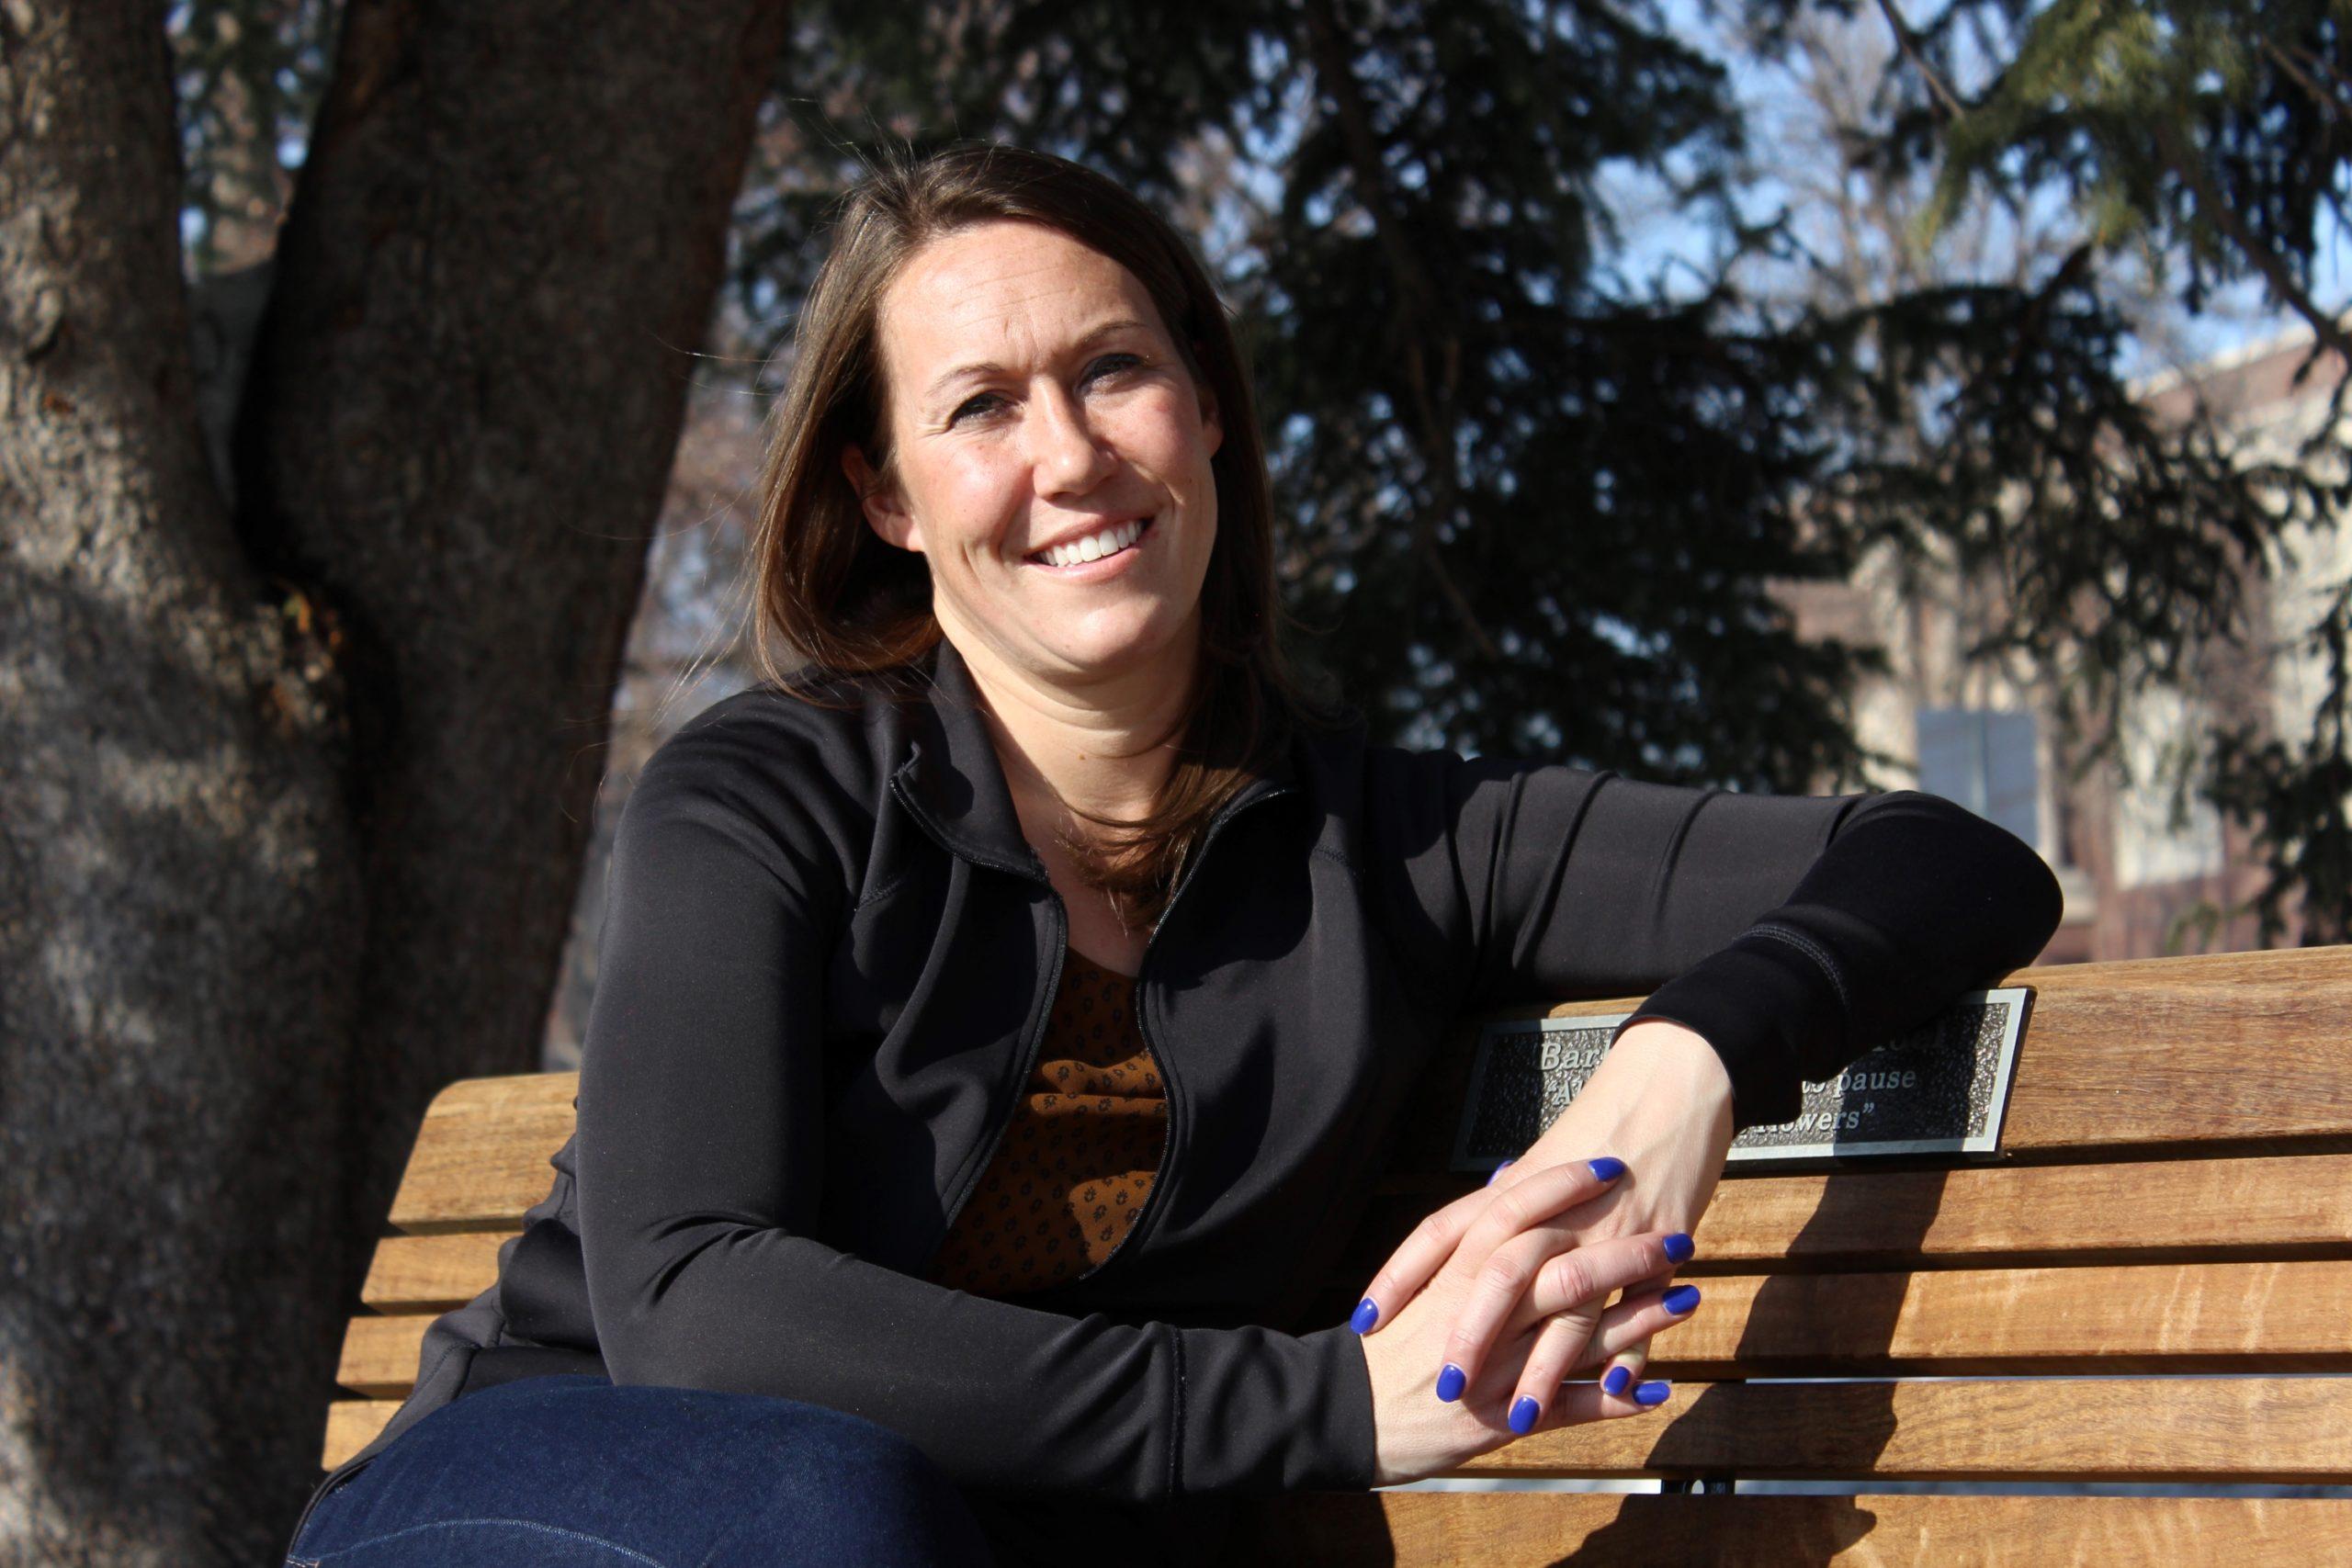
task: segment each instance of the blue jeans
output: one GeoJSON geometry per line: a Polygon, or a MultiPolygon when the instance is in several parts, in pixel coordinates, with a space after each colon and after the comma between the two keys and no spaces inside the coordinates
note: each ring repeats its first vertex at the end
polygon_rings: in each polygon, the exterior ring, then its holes
{"type": "Polygon", "coordinates": [[[963,1495],[912,1441],[864,1418],[790,1399],[679,1388],[613,1385],[602,1376],[559,1373],[484,1387],[429,1414],[317,1503],[292,1547],[288,1568],[784,1568],[803,1564],[989,1565],[994,1561],[963,1495]]]}

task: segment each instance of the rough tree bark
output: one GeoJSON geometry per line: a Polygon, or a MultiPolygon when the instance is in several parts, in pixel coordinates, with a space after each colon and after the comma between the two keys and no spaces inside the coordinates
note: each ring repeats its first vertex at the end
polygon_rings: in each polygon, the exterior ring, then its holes
{"type": "Polygon", "coordinates": [[[786,36],[786,0],[680,0],[657,7],[350,0],[332,86],[285,230],[232,446],[233,475],[212,472],[195,404],[177,224],[179,171],[162,0],[0,0],[0,1562],[168,1568],[274,1562],[312,1481],[341,1332],[423,1105],[452,1077],[532,1069],[590,817],[608,703],[759,104],[786,36]]]}

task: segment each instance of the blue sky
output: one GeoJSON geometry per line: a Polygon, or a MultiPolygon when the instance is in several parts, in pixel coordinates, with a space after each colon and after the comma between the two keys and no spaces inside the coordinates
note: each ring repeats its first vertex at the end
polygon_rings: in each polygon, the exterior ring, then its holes
{"type": "MultiPolygon", "coordinates": [[[[2288,309],[2268,305],[2259,280],[2248,278],[2215,295],[2197,318],[2177,314],[2177,332],[2189,359],[2201,359],[2303,327],[2302,320],[2288,309]]],[[[1698,0],[1657,0],[1671,31],[1728,67],[1735,94],[1762,126],[1791,98],[1792,85],[1785,72],[1750,60],[1698,0]]],[[[1690,215],[1656,211],[1630,235],[1627,269],[1643,276],[1695,277],[1680,263],[1703,264],[1717,238],[1702,219],[1690,215]]],[[[2352,239],[2332,215],[2324,213],[2310,291],[2315,301],[2342,313],[2352,276],[2352,239]]],[[[1646,172],[1628,166],[1613,172],[1612,185],[1636,207],[1656,190],[1656,181],[1646,172]]],[[[1753,186],[1743,208],[1752,219],[1792,198],[1786,185],[1767,179],[1753,186]]],[[[2130,378],[2161,368],[2166,361],[2149,345],[2133,340],[2127,344],[2121,372],[2130,378]]],[[[2053,195],[2038,202],[2033,218],[2041,224],[2064,220],[2053,195]]],[[[1878,13],[1866,6],[1855,13],[1872,39],[1877,38],[1878,13]]],[[[1969,92],[1978,84],[1963,76],[1959,89],[1969,92]]]]}

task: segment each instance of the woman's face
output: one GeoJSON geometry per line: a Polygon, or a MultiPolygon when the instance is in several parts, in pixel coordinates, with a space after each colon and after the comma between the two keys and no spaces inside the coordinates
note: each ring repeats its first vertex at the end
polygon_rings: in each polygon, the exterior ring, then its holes
{"type": "Polygon", "coordinates": [[[935,241],[916,253],[881,299],[880,325],[887,426],[898,457],[896,490],[882,491],[863,453],[852,446],[842,460],[870,524],[886,541],[926,556],[942,630],[967,658],[1064,684],[1123,674],[1168,655],[1170,672],[1189,676],[1200,600],[1218,521],[1211,458],[1222,437],[1212,394],[1193,383],[1148,293],[1125,267],[1055,229],[1018,220],[993,220],[935,241]],[[1044,552],[1108,533],[1104,555],[1091,560],[1044,552]]]}

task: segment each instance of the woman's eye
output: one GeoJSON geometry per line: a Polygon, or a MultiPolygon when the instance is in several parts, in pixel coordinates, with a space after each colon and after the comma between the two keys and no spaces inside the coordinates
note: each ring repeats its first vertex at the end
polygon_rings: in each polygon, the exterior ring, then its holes
{"type": "MultiPolygon", "coordinates": [[[[948,413],[948,425],[961,424],[967,413],[994,413],[1005,401],[995,392],[976,392],[955,406],[955,412],[948,413]]],[[[1101,376],[1112,376],[1143,364],[1143,355],[1105,355],[1088,367],[1083,381],[1095,381],[1101,376]]]]}

